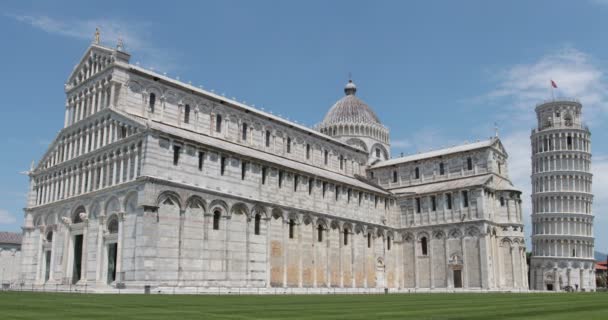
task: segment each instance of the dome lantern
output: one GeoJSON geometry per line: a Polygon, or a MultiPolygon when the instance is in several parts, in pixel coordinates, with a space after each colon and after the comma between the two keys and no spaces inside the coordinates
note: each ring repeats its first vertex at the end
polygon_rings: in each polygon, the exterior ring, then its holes
{"type": "Polygon", "coordinates": [[[344,89],[344,91],[347,96],[350,95],[355,95],[357,89],[355,84],[349,78],[349,82],[346,85],[344,89]]]}

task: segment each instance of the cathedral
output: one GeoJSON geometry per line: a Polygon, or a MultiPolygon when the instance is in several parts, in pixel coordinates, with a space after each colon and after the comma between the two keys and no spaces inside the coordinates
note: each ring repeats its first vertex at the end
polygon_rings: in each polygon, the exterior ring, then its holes
{"type": "Polygon", "coordinates": [[[41,159],[29,171],[30,186],[24,220],[20,282],[28,287],[112,292],[119,289],[137,292],[244,292],[261,293],[384,292],[495,290],[528,290],[528,281],[520,191],[510,182],[507,162],[508,154],[498,137],[413,155],[392,157],[389,131],[369,105],[359,98],[357,85],[349,80],[341,98],[331,107],[319,125],[310,128],[130,63],[130,55],[119,45],[115,48],[102,46],[97,38],[74,68],[65,85],[65,123],[41,159]]]}

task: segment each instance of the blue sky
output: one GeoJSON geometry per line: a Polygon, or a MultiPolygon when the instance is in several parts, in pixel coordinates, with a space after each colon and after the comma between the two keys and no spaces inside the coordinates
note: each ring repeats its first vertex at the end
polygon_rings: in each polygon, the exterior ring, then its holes
{"type": "Polygon", "coordinates": [[[20,230],[28,185],[27,177],[19,173],[28,169],[32,160],[38,160],[63,124],[65,100],[63,84],[91,41],[96,26],[100,26],[102,42],[114,46],[118,37],[123,38],[132,62],[246,102],[308,125],[318,123],[332,104],[341,97],[349,72],[358,87],[358,95],[372,106],[391,131],[392,155],[408,154],[491,137],[496,123],[510,155],[511,176],[516,186],[524,190],[527,230],[529,230],[530,150],[529,133],[535,123],[534,104],[550,98],[549,82],[552,78],[560,86],[555,95],[579,98],[584,104],[584,116],[592,131],[596,249],[608,252],[608,216],[608,146],[606,127],[608,123],[608,41],[608,0],[567,1],[279,1],[155,2],[151,1],[49,2],[12,1],[0,3],[0,71],[0,91],[3,105],[0,112],[0,134],[3,153],[0,161],[0,230],[20,230]]]}

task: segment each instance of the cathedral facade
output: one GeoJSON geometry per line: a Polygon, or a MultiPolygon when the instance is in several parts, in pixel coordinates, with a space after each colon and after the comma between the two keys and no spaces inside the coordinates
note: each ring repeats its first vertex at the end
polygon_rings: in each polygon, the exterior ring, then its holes
{"type": "Polygon", "coordinates": [[[391,157],[389,132],[371,108],[356,96],[357,87],[350,81],[344,89],[345,96],[336,102],[319,125],[312,129],[129,63],[130,55],[120,48],[108,48],[96,42],[89,48],[66,82],[65,124],[40,161],[30,170],[30,187],[23,231],[21,283],[37,287],[82,288],[103,291],[119,289],[188,290],[200,291],[233,288],[263,292],[278,288],[301,292],[376,290],[519,290],[528,288],[520,193],[510,182],[507,167],[507,153],[498,137],[445,149],[403,157],[391,157]]]}

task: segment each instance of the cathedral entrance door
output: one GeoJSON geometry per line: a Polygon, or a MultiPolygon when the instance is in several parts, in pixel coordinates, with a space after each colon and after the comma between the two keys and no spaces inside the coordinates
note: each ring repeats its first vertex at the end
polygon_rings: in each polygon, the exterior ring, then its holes
{"type": "Polygon", "coordinates": [[[83,236],[82,234],[80,235],[76,235],[74,238],[74,255],[73,266],[72,283],[75,284],[80,280],[81,276],[82,251],[83,243],[83,236]]]}
{"type": "Polygon", "coordinates": [[[454,286],[454,288],[462,288],[462,271],[458,269],[459,270],[453,270],[454,286]]]}
{"type": "Polygon", "coordinates": [[[117,248],[117,243],[112,243],[108,245],[108,260],[107,279],[107,283],[110,284],[116,280],[116,270],[117,248]]]}
{"type": "Polygon", "coordinates": [[[46,251],[45,254],[45,282],[49,280],[50,276],[51,257],[51,251],[46,251]]]}

